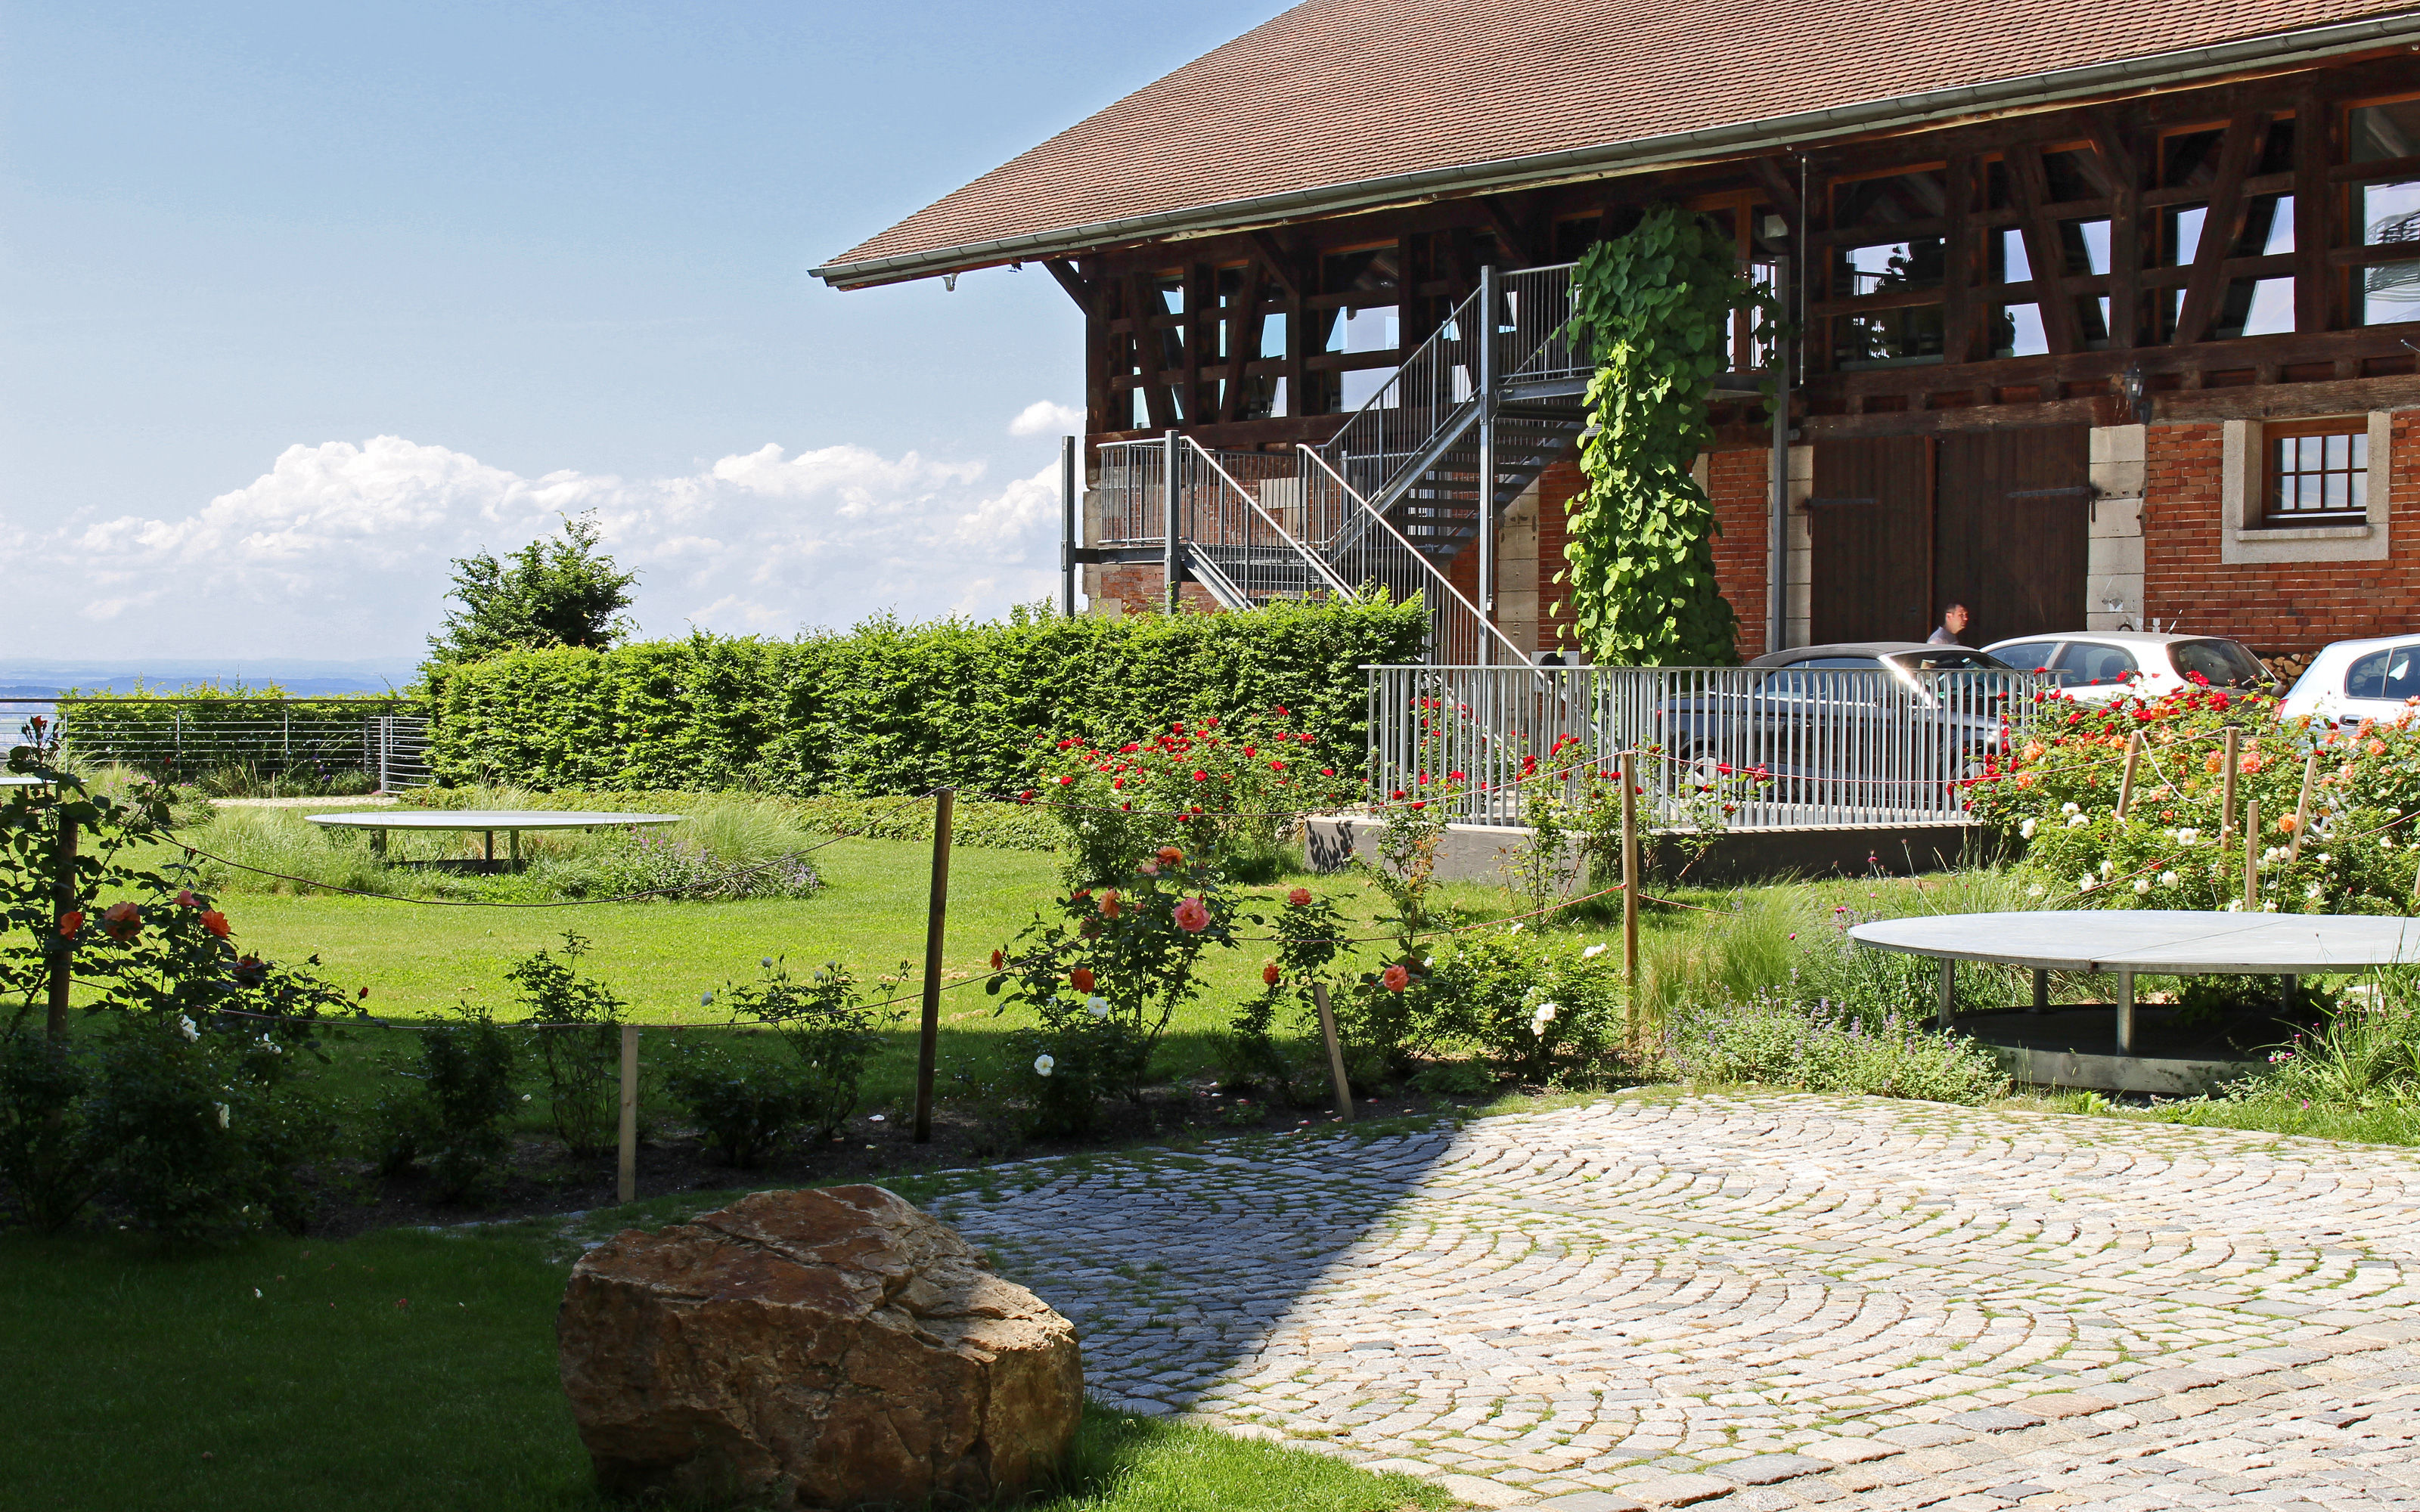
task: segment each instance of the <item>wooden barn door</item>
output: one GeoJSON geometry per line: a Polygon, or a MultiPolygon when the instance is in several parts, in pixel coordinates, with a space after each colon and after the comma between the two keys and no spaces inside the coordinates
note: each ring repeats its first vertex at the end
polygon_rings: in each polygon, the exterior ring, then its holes
{"type": "Polygon", "coordinates": [[[1923,640],[1932,628],[1931,441],[1921,437],[1887,437],[1819,441],[1814,446],[1813,493],[1808,503],[1811,526],[1809,633],[1813,643],[1874,640],[1923,640]]]}
{"type": "Polygon", "coordinates": [[[1934,601],[1936,609],[1962,601],[1971,613],[1963,642],[1977,647],[2011,637],[2081,631],[2086,628],[2089,504],[2088,426],[2060,425],[1943,433],[1938,439],[1934,522],[1934,601]]]}

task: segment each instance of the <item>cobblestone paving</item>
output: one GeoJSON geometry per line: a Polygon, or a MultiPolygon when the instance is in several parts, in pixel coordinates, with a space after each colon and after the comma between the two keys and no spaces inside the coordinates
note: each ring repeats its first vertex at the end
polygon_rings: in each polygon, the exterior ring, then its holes
{"type": "Polygon", "coordinates": [[[1605,1512],[1639,1506],[1902,1508],[2420,1505],[2420,1154],[2259,1134],[1919,1103],[1790,1095],[1652,1099],[1630,1095],[1567,1111],[1479,1120],[1457,1132],[1363,1141],[1309,1134],[1215,1154],[1156,1153],[1009,1166],[935,1206],[1081,1328],[1092,1394],[1138,1412],[1184,1412],[1433,1478],[1471,1503],[1605,1512]]]}

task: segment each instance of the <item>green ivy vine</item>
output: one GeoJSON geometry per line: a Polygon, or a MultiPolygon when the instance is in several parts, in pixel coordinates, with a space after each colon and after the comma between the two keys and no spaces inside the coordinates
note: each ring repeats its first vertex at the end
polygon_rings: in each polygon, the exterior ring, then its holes
{"type": "Polygon", "coordinates": [[[1711,380],[1729,366],[1729,320],[1735,310],[1755,311],[1761,333],[1777,328],[1781,312],[1774,299],[1743,273],[1730,235],[1699,213],[1658,204],[1627,235],[1592,246],[1574,274],[1575,323],[1592,339],[1597,369],[1585,396],[1592,428],[1580,442],[1587,490],[1571,501],[1566,569],[1557,579],[1567,586],[1581,641],[1591,661],[1605,665],[1727,665],[1736,663],[1736,615],[1717,585],[1712,547],[1719,529],[1710,500],[1691,472],[1712,438],[1706,405],[1711,380]]]}

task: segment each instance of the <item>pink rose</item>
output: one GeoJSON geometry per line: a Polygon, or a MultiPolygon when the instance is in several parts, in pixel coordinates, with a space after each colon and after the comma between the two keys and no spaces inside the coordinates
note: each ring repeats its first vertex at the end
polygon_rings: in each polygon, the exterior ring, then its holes
{"type": "Polygon", "coordinates": [[[1210,912],[1199,898],[1187,898],[1179,903],[1172,915],[1176,926],[1189,933],[1199,933],[1206,928],[1211,921],[1210,912]]]}

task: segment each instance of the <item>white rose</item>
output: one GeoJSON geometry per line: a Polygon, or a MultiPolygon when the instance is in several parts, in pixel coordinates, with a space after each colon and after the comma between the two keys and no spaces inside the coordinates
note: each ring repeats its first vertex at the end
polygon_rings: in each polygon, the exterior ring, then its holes
{"type": "Polygon", "coordinates": [[[1047,1054],[1037,1056],[1032,1065],[1036,1073],[1045,1077],[1051,1076],[1055,1068],[1055,1057],[1047,1054]]]}
{"type": "Polygon", "coordinates": [[[2034,837],[2038,827],[2038,821],[2034,818],[2029,817],[2024,821],[2020,827],[2021,838],[2028,840],[2034,837]]]}
{"type": "Polygon", "coordinates": [[[1111,1008],[1106,999],[1098,995],[1094,995],[1088,998],[1086,1005],[1087,1009],[1094,1019],[1107,1019],[1111,1008]]]}
{"type": "Polygon", "coordinates": [[[2179,883],[2179,873],[2171,870],[2163,872],[2160,878],[2160,885],[2164,887],[2175,887],[2179,883]]]}
{"type": "Polygon", "coordinates": [[[2133,891],[2138,895],[2148,894],[2151,887],[2151,882],[2147,878],[2137,878],[2133,885],[2133,891]]]}

